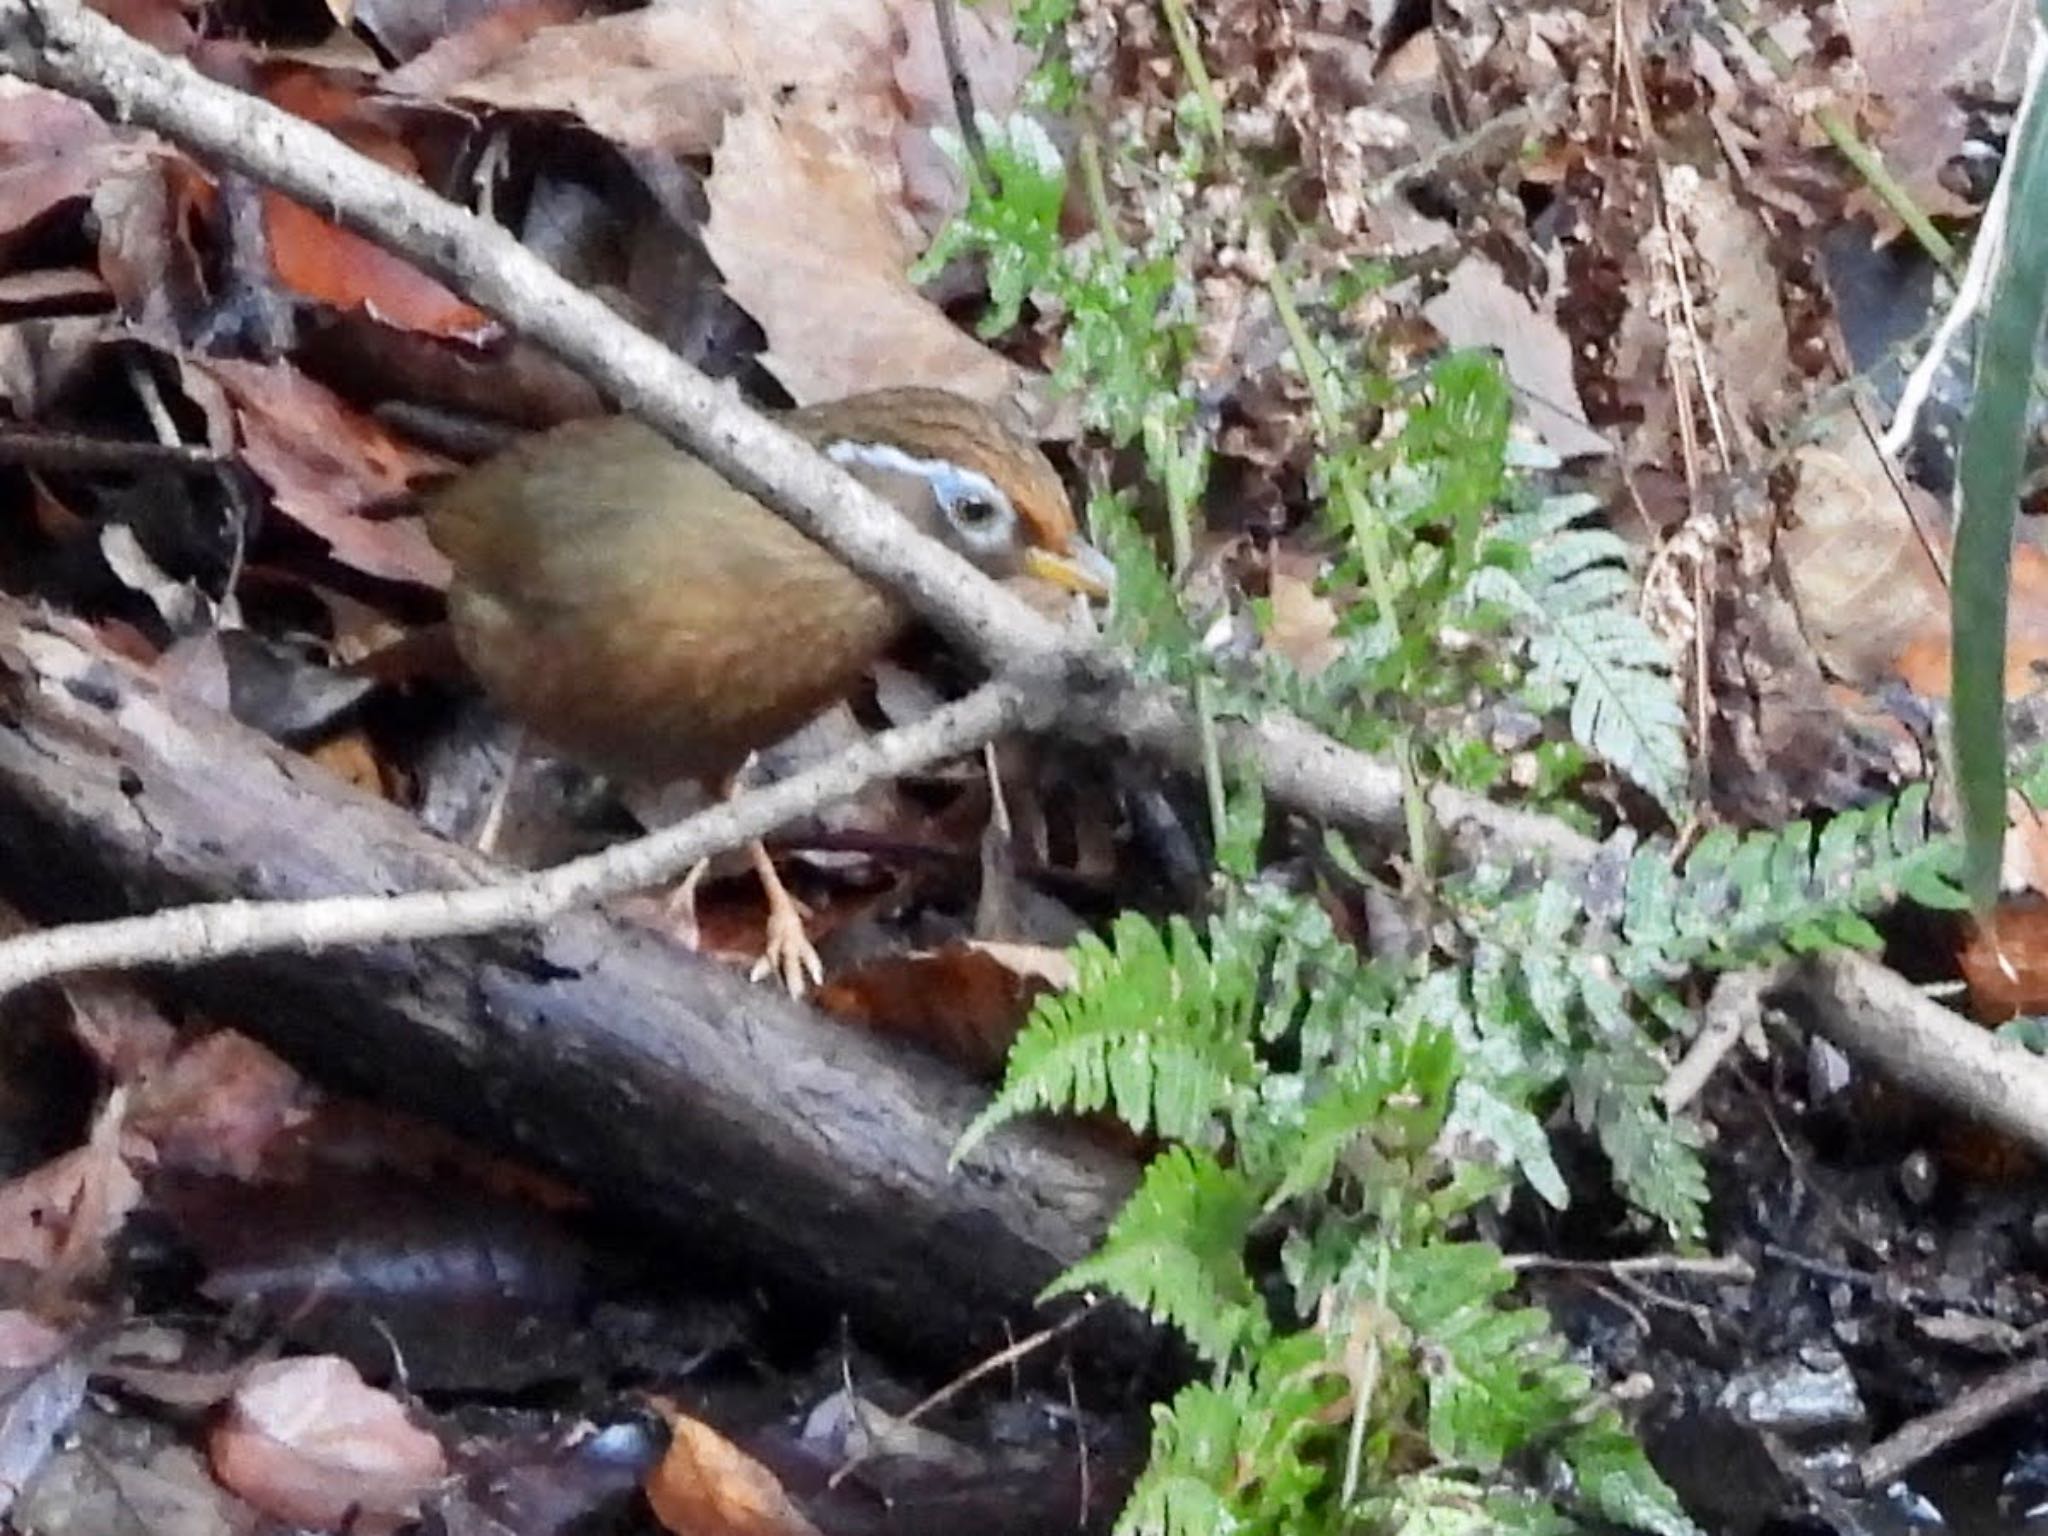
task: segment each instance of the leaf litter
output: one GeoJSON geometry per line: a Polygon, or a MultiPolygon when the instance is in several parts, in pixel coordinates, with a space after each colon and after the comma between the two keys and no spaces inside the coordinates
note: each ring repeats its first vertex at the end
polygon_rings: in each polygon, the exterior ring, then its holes
{"type": "MultiPolygon", "coordinates": [[[[1920,714],[1946,677],[1944,487],[1896,483],[1841,403],[1851,320],[1897,299],[1859,291],[1848,247],[1896,248],[1898,216],[1826,151],[1823,113],[1852,121],[1926,212],[1964,222],[1981,206],[1980,148],[2011,96],[2013,23],[2000,7],[1862,0],[1681,27],[1620,4],[1410,7],[1220,0],[1197,19],[1223,131],[1288,186],[1287,280],[1379,364],[1470,343],[1498,350],[1525,430],[1597,484],[1664,580],[1652,615],[1678,655],[1706,655],[1691,705],[1726,813],[1836,808],[1909,770],[1920,714]]],[[[471,189],[534,242],[573,247],[700,362],[799,404],[882,382],[940,384],[1042,419],[1068,316],[1032,305],[1008,337],[971,335],[975,274],[914,283],[910,269],[964,197],[948,83],[929,7],[900,0],[823,0],[789,11],[731,1],[598,15],[573,3],[357,9],[348,64],[321,57],[282,9],[256,6],[202,44],[177,6],[139,0],[116,11],[137,34],[244,69],[296,49],[272,94],[424,181],[471,189]],[[650,250],[686,253],[650,279],[650,250]]],[[[9,546],[52,595],[169,669],[185,640],[173,615],[203,613],[336,657],[370,622],[413,628],[447,572],[402,505],[457,455],[426,426],[451,401],[509,396],[535,363],[436,283],[295,204],[265,193],[254,240],[231,230],[232,186],[149,136],[12,82],[0,91],[0,375],[11,423],[127,444],[202,444],[233,457],[233,473],[18,471],[9,546]],[[137,499],[185,513],[146,520],[142,564],[108,559],[103,531],[137,499]],[[282,336],[247,322],[260,291],[289,293],[294,322],[282,336]]],[[[1281,264],[1257,187],[1181,160],[1182,66],[1160,8],[1146,0],[1081,0],[1065,30],[1082,96],[1048,118],[1057,130],[1127,147],[1104,168],[1115,239],[1167,259],[1164,309],[1193,338],[1189,366],[1218,447],[1201,552],[1225,597],[1263,603],[1245,643],[1314,675],[1334,662],[1327,565],[1299,516],[1319,434],[1273,293],[1281,264]]],[[[52,1343],[37,1371],[64,1353],[166,1172],[195,1170],[255,1189],[318,1099],[251,1041],[79,996],[77,1026],[108,1088],[72,1152],[9,1170],[10,1251],[52,1343]]],[[[1013,954],[975,946],[968,906],[989,799],[975,772],[946,772],[878,800],[831,834],[863,849],[821,861],[814,898],[920,914],[841,980],[840,1011],[986,1068],[1040,987],[1038,949],[1102,896],[1076,870],[1130,880],[1125,852],[1083,859],[1087,817],[1032,806],[1015,861],[1066,910],[1013,954]]],[[[356,1365],[305,1353],[247,1371],[207,1445],[215,1486],[189,1443],[142,1441],[107,1459],[130,1507],[169,1511],[151,1529],[247,1529],[248,1506],[330,1528],[395,1528],[463,1471],[453,1417],[364,1382],[356,1365]]],[[[775,1420],[739,1391],[719,1404],[728,1434],[677,1414],[695,1469],[648,1484],[654,1514],[675,1528],[811,1530],[810,1517],[742,1443],[775,1420]]],[[[996,123],[1023,109],[1030,57],[998,5],[964,15],[971,94],[996,123]]],[[[426,800],[412,726],[356,722],[353,701],[332,722],[378,791],[426,800]]],[[[2019,554],[2014,693],[2032,687],[2045,584],[2032,545],[2019,554]]],[[[1867,1163],[1837,1177],[1860,1223],[1912,1225],[1867,1163]]],[[[506,1254],[458,1223],[415,1254],[445,1279],[450,1255],[506,1254]]],[[[598,403],[546,385],[520,389],[527,428],[598,403]]],[[[1901,1360],[1860,1362],[1898,1404],[1925,1397],[1901,1360]]],[[[2030,1318],[2040,1302],[2016,1276],[1992,1286],[1988,1310],[2030,1318]]],[[[1070,455],[1078,472],[1106,480],[1116,456],[1087,438],[1070,455]]],[[[948,1425],[970,1447],[992,1442],[993,1406],[948,1425]]],[[[417,1175],[433,1160],[386,1125],[387,1156],[417,1175]]],[[[77,1370],[47,1400],[60,1420],[84,1412],[77,1370]]],[[[1842,1258],[1844,1238],[1797,1224],[1817,1263],[1842,1258]]],[[[1856,1113],[1837,1103],[1796,1134],[1823,1136],[1856,1113]]],[[[1978,992],[2011,965],[1965,960],[1978,992]]],[[[1873,1313],[1837,1307],[1837,1330],[1873,1327],[1873,1313]]],[[[226,1314],[177,1341],[233,1332],[226,1314]]],[[[2002,993],[1986,1010],[2039,1010],[2002,993]]]]}

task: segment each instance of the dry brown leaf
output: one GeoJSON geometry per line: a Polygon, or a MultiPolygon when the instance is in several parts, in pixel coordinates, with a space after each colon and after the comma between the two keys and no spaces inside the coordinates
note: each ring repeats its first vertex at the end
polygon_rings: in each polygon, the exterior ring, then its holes
{"type": "Polygon", "coordinates": [[[1034,998],[1048,987],[1048,968],[1036,946],[961,943],[924,953],[880,958],[832,979],[818,994],[817,1003],[825,1011],[876,1033],[912,1042],[983,1078],[997,1076],[1034,998]],[[1028,954],[1040,963],[1017,963],[1028,954]]]}
{"type": "Polygon", "coordinates": [[[467,25],[441,36],[382,79],[382,86],[389,92],[437,99],[506,59],[544,28],[562,26],[581,18],[588,9],[582,0],[516,0],[474,18],[467,25]]]}
{"type": "Polygon", "coordinates": [[[773,1474],[705,1424],[673,1410],[668,1415],[673,1437],[669,1452],[649,1476],[644,1488],[650,1506],[663,1527],[679,1536],[819,1536],[818,1531],[787,1494],[773,1474]]]}
{"type": "Polygon", "coordinates": [[[360,515],[366,506],[403,495],[414,479],[446,467],[437,458],[406,445],[369,418],[348,407],[322,385],[286,366],[210,357],[193,363],[224,386],[235,403],[247,463],[267,483],[280,510],[328,543],[336,560],[367,574],[444,589],[449,579],[448,561],[430,542],[418,518],[372,520],[360,515]]]}
{"type": "Polygon", "coordinates": [[[153,1001],[139,989],[112,975],[74,977],[63,984],[66,998],[72,1010],[72,1034],[114,1083],[130,1084],[167,1061],[176,1048],[176,1030],[153,1001]]]}
{"type": "Polygon", "coordinates": [[[1340,618],[1329,600],[1316,592],[1312,581],[1276,569],[1269,580],[1270,615],[1265,627],[1264,642],[1267,650],[1286,659],[1300,672],[1310,677],[1322,671],[1342,654],[1343,646],[1335,638],[1340,618]]]}
{"type": "MultiPolygon", "coordinates": [[[[2016,85],[2025,57],[2023,25],[2015,35],[2012,6],[1989,2],[1959,3],[1955,0],[1843,0],[1842,10],[1856,60],[1878,100],[1876,141],[1888,167],[1922,210],[1937,217],[1971,212],[1970,205],[1943,185],[1938,175],[1943,165],[1963,149],[1967,120],[1953,93],[1959,88],[1987,85],[2003,62],[2007,86],[2016,85]]],[[[1897,222],[1867,195],[1865,201],[1893,229],[1897,222]]]]}
{"type": "Polygon", "coordinates": [[[412,1425],[400,1401],[366,1384],[350,1363],[334,1356],[270,1362],[253,1368],[233,1397],[229,1414],[211,1437],[208,1456],[221,1483],[266,1514],[293,1524],[383,1536],[418,1516],[420,1499],[446,1474],[446,1459],[436,1437],[412,1425]]]}
{"type": "MultiPolygon", "coordinates": [[[[1823,425],[1812,442],[1793,454],[1799,473],[1790,526],[1778,534],[1778,552],[1803,633],[1821,662],[1839,679],[1865,688],[1895,676],[1926,697],[1947,698],[1951,660],[1949,593],[1940,565],[1951,558],[1951,533],[1934,497],[1903,479],[1905,502],[1863,430],[1850,418],[1823,425]]],[[[2022,542],[2013,551],[2006,673],[2007,697],[2020,699],[2037,690],[2048,663],[2048,553],[2022,542]]]]}
{"type": "Polygon", "coordinates": [[[1078,985],[1078,972],[1068,951],[1047,945],[993,940],[969,940],[968,947],[995,959],[1007,969],[1018,976],[1038,981],[1056,990],[1066,990],[1078,985]]]}
{"type": "Polygon", "coordinates": [[[1760,456],[1762,445],[1751,423],[1777,420],[1782,414],[1775,406],[1798,378],[1790,353],[1790,335],[1780,298],[1778,275],[1770,261],[1771,232],[1722,175],[1699,176],[1687,170],[1667,178],[1702,272],[1696,293],[1709,372],[1725,404],[1724,423],[1748,450],[1760,456]]]}
{"type": "Polygon", "coordinates": [[[1916,508],[1902,504],[1875,449],[1853,418],[1838,417],[1815,441],[1794,453],[1798,474],[1791,525],[1779,534],[1778,553],[1803,630],[1824,666],[1836,677],[1867,687],[1891,670],[1909,643],[1932,626],[1946,634],[1947,595],[1941,576],[1914,526],[1915,513],[1927,521],[1931,509],[1924,498],[1916,508]]]}
{"type": "Polygon", "coordinates": [[[762,361],[801,405],[884,385],[929,385],[995,404],[1014,394],[1023,379],[1017,367],[964,333],[910,284],[905,274],[915,255],[885,203],[887,192],[866,162],[812,121],[753,107],[729,121],[706,191],[711,213],[705,229],[705,245],[725,276],[729,295],[760,323],[770,343],[762,361]]]}
{"type": "Polygon", "coordinates": [[[257,1175],[275,1138],[307,1118],[306,1089],[298,1074],[283,1060],[249,1037],[231,1030],[220,1030],[196,1040],[138,1086],[130,1126],[156,1146],[161,1167],[250,1178],[257,1175]]]}
{"type": "Polygon", "coordinates": [[[86,1144],[0,1186],[0,1261],[11,1261],[58,1279],[91,1271],[103,1261],[106,1245],[141,1200],[141,1187],[129,1167],[122,1132],[127,1090],[117,1088],[109,1097],[86,1144]]]}
{"type": "Polygon", "coordinates": [[[601,136],[632,147],[679,155],[703,155],[716,148],[726,116],[748,105],[779,101],[806,115],[837,111],[848,133],[864,136],[878,161],[889,148],[903,106],[890,98],[902,0],[792,0],[770,7],[744,0],[660,0],[642,10],[544,31],[484,71],[449,89],[456,99],[512,110],[562,112],[576,117],[601,136]]]}
{"type": "Polygon", "coordinates": [[[494,327],[486,314],[455,296],[444,284],[390,251],[327,220],[301,204],[278,193],[265,191],[262,198],[264,226],[276,276],[297,294],[344,311],[359,308],[384,324],[448,339],[478,340],[494,327]]]}
{"type": "Polygon", "coordinates": [[[2048,907],[2036,900],[2001,904],[1984,919],[1971,922],[1956,956],[1968,991],[1970,1015],[1981,1022],[1993,1024],[2048,1011],[2048,907]]]}
{"type": "MultiPolygon", "coordinates": [[[[959,195],[958,179],[932,144],[930,128],[953,120],[929,5],[922,0],[796,0],[770,8],[742,0],[698,0],[543,31],[488,69],[452,89],[457,98],[506,108],[571,112],[601,135],[632,146],[677,155],[715,154],[705,244],[727,280],[728,294],[761,324],[770,342],[764,362],[801,404],[886,384],[933,384],[994,403],[1014,392],[1020,371],[961,332],[903,276],[959,195]]],[[[1006,9],[987,5],[962,16],[965,64],[980,108],[1000,114],[1013,104],[1029,62],[1012,38],[1006,9]]]]}
{"type": "Polygon", "coordinates": [[[1443,291],[1422,307],[1425,316],[1452,346],[1497,350],[1516,393],[1516,412],[1544,442],[1562,456],[1605,455],[1612,451],[1606,440],[1591,429],[1573,377],[1571,345],[1553,316],[1510,288],[1498,265],[1481,257],[1469,257],[1452,272],[1443,291]]]}

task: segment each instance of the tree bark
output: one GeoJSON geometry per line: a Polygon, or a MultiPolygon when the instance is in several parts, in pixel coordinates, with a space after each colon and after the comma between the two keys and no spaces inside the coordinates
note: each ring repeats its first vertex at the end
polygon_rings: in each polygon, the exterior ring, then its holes
{"type": "MultiPolygon", "coordinates": [[[[986,1095],[946,1066],[832,1022],[630,923],[584,912],[532,932],[324,954],[276,953],[163,975],[161,984],[260,1038],[322,1082],[392,1102],[564,1174],[610,1208],[651,1219],[676,1237],[679,1268],[701,1261],[850,1319],[869,1336],[934,1361],[959,1362],[1004,1339],[1054,1273],[1086,1252],[1132,1183],[1126,1165],[1070,1134],[1029,1126],[999,1134],[953,1171],[947,1154],[986,1095]]],[[[0,598],[0,889],[42,921],[99,918],[233,896],[270,899],[460,887],[504,871],[431,835],[400,808],[357,791],[290,751],[159,684],[75,628],[0,598]]],[[[1129,1359],[1145,1345],[1128,1313],[1090,1322],[1091,1352],[1129,1359]]]]}

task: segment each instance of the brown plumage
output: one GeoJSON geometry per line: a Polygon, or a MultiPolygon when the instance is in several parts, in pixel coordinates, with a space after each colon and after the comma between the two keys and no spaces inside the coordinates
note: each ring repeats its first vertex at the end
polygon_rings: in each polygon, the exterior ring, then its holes
{"type": "MultiPolygon", "coordinates": [[[[560,750],[605,774],[658,784],[689,776],[720,787],[751,753],[786,736],[850,690],[909,621],[902,607],[713,470],[635,418],[578,421],[524,440],[429,495],[428,531],[456,570],[449,597],[452,630],[464,658],[497,704],[560,750]]],[[[1101,590],[1106,568],[1079,538],[1063,485],[1045,456],[976,404],[936,390],[892,389],[791,412],[785,424],[993,576],[1046,578],[1078,590],[1101,590]]]]}
{"type": "MultiPolygon", "coordinates": [[[[439,489],[426,506],[430,534],[456,568],[450,600],[451,624],[465,659],[501,707],[573,757],[609,774],[664,783],[686,775],[715,782],[850,691],[908,620],[903,609],[769,510],[635,418],[578,421],[524,440],[439,489]]],[[[933,390],[893,390],[793,412],[786,424],[819,445],[874,443],[983,474],[1010,498],[1017,514],[1015,539],[994,551],[962,550],[994,575],[1017,575],[1028,548],[1086,562],[1063,486],[1042,452],[1003,429],[986,410],[933,390]]],[[[929,533],[948,534],[940,509],[912,476],[849,465],[929,533]]]]}

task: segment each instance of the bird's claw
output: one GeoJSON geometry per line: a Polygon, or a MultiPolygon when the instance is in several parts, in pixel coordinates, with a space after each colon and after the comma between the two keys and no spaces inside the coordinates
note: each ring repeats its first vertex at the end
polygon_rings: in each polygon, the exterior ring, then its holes
{"type": "Polygon", "coordinates": [[[824,972],[821,957],[806,931],[803,905],[786,895],[782,901],[771,900],[766,925],[763,953],[752,969],[751,979],[758,982],[772,975],[779,978],[792,997],[801,998],[809,988],[823,984],[824,972]]]}

